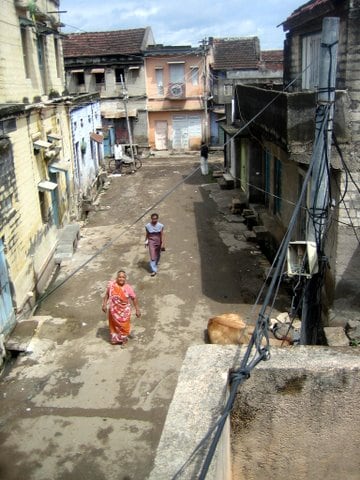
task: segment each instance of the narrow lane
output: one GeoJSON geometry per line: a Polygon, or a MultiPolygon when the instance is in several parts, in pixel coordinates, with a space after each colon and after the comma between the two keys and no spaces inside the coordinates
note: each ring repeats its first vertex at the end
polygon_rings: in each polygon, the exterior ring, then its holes
{"type": "Polygon", "coordinates": [[[112,177],[109,188],[101,195],[100,210],[91,213],[82,230],[78,249],[71,261],[64,262],[56,282],[61,281],[106,243],[113,240],[112,244],[47,298],[35,314],[42,317],[43,323],[31,345],[32,352],[22,357],[0,385],[2,429],[0,456],[0,471],[7,480],[22,478],[38,480],[87,478],[92,480],[145,479],[150,472],[166,415],[185,353],[190,345],[203,343],[208,317],[225,312],[240,312],[248,315],[262,281],[257,256],[251,256],[249,245],[240,242],[241,248],[229,248],[224,241],[234,228],[240,230],[245,227],[228,224],[209,195],[218,186],[201,187],[205,179],[197,172],[155,208],[165,226],[167,249],[161,259],[159,275],[151,279],[148,270],[148,255],[144,245],[144,226],[150,214],[133,226],[134,221],[163,195],[198,165],[196,157],[149,159],[135,175],[112,177]],[[135,338],[124,347],[109,345],[106,319],[101,310],[101,299],[108,280],[120,269],[125,269],[138,296],[142,313],[141,319],[133,318],[135,338]]]}

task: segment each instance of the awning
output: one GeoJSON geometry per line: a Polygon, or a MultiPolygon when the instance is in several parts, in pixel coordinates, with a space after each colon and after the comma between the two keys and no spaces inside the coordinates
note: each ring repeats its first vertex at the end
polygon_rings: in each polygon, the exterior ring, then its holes
{"type": "Polygon", "coordinates": [[[104,73],[105,71],[105,69],[103,68],[95,68],[91,70],[92,75],[93,74],[100,73],[104,73]]]}
{"type": "MultiPolygon", "coordinates": [[[[224,125],[220,123],[219,122],[219,127],[227,133],[228,135],[233,136],[237,134],[238,134],[240,129],[230,125],[224,125]]],[[[243,132],[244,134],[246,133],[244,132],[243,132]]]]}
{"type": "MultiPolygon", "coordinates": [[[[113,119],[126,118],[126,114],[125,110],[109,111],[105,110],[101,112],[101,115],[105,118],[109,119],[113,119]]],[[[137,117],[137,109],[131,109],[133,110],[128,110],[128,116],[131,117],[137,117]]]]}
{"type": "Polygon", "coordinates": [[[131,66],[127,69],[130,70],[139,70],[140,68],[140,66],[131,66]]]}
{"type": "Polygon", "coordinates": [[[70,74],[80,73],[84,73],[84,69],[74,69],[70,71],[72,73],[70,74]]]}
{"type": "Polygon", "coordinates": [[[213,113],[220,114],[224,115],[225,113],[225,108],[223,107],[215,107],[212,109],[213,113]]]}
{"type": "Polygon", "coordinates": [[[48,181],[44,180],[46,181],[41,181],[38,185],[38,189],[42,191],[51,191],[55,190],[58,186],[57,183],[52,182],[48,181]]]}
{"type": "Polygon", "coordinates": [[[103,138],[103,136],[97,133],[93,132],[90,134],[90,138],[98,143],[102,143],[103,141],[104,136],[103,138]]]}
{"type": "Polygon", "coordinates": [[[19,21],[20,27],[34,26],[34,22],[25,17],[19,17],[19,21]]]}
{"type": "Polygon", "coordinates": [[[33,142],[34,149],[35,148],[42,148],[47,149],[51,147],[52,145],[51,143],[43,140],[37,140],[33,142]]]}
{"type": "Polygon", "coordinates": [[[51,140],[61,140],[62,138],[62,136],[58,134],[54,133],[49,133],[48,135],[47,133],[47,138],[51,140]]]}
{"type": "Polygon", "coordinates": [[[48,167],[49,172],[54,173],[60,172],[64,172],[68,171],[69,166],[68,163],[58,161],[60,162],[55,162],[51,163],[48,167]]]}

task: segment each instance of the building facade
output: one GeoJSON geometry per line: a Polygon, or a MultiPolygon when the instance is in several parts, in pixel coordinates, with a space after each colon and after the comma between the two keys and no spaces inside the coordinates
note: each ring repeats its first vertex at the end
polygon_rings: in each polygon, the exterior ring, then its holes
{"type": "Polygon", "coordinates": [[[102,185],[102,173],[105,169],[104,162],[103,137],[102,132],[100,99],[98,94],[88,95],[80,95],[73,99],[69,108],[74,164],[74,179],[75,201],[77,209],[77,216],[82,217],[88,210],[102,185]]]}
{"type": "Polygon", "coordinates": [[[113,154],[113,147],[116,141],[122,144],[129,144],[130,140],[135,144],[142,146],[148,146],[146,100],[146,89],[143,53],[149,44],[154,44],[152,30],[148,27],[135,29],[104,32],[81,33],[67,35],[64,40],[64,56],[67,88],[70,94],[89,93],[96,93],[100,95],[102,121],[104,141],[104,153],[107,157],[113,154]]]}
{"type": "MultiPolygon", "coordinates": [[[[235,132],[229,141],[233,152],[232,160],[237,166],[241,181],[240,186],[247,195],[250,203],[255,204],[262,221],[277,244],[281,242],[300,194],[314,146],[315,130],[316,90],[319,83],[319,60],[322,25],[324,17],[338,17],[340,24],[336,78],[336,95],[333,131],[335,140],[331,150],[331,164],[329,170],[329,181],[331,190],[330,225],[328,230],[325,255],[328,261],[323,299],[324,310],[332,309],[325,321],[339,322],[344,310],[359,309],[359,229],[360,225],[359,212],[360,203],[359,190],[359,144],[360,140],[359,99],[359,79],[355,66],[360,64],[359,43],[359,1],[341,1],[313,0],[295,10],[283,24],[286,33],[284,64],[284,89],[270,90],[259,85],[244,85],[236,87],[232,126],[235,132]],[[254,119],[248,129],[240,131],[245,119],[254,119]]],[[[310,188],[302,206],[293,240],[302,241],[307,239],[308,216],[310,188]]]]}
{"type": "Polygon", "coordinates": [[[36,4],[18,0],[4,2],[0,24],[0,71],[0,186],[0,277],[1,281],[0,296],[0,333],[8,334],[13,327],[18,313],[28,304],[32,304],[37,295],[43,291],[53,271],[54,265],[53,257],[56,246],[58,228],[69,222],[73,198],[73,176],[68,109],[62,96],[65,87],[59,19],[56,13],[48,14],[59,10],[59,1],[39,0],[36,4]]]}
{"type": "Polygon", "coordinates": [[[219,38],[210,37],[208,45],[210,84],[210,99],[209,103],[210,125],[210,144],[215,145],[223,145],[225,140],[224,131],[221,126],[225,124],[225,106],[231,104],[233,98],[234,88],[237,84],[252,84],[257,83],[273,85],[277,83],[282,83],[283,65],[283,54],[282,50],[261,51],[259,37],[219,38]]]}
{"type": "Polygon", "coordinates": [[[149,146],[156,150],[168,150],[183,151],[199,149],[201,142],[205,139],[207,126],[205,87],[204,79],[205,71],[205,58],[202,50],[193,48],[189,46],[171,46],[155,45],[149,47],[145,53],[146,79],[148,100],[147,104],[149,136],[149,146]]]}

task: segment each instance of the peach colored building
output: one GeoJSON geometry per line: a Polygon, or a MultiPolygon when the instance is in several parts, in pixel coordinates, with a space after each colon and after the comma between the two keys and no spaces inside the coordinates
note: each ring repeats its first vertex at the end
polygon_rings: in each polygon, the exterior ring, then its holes
{"type": "Polygon", "coordinates": [[[171,46],[155,45],[148,48],[145,54],[145,61],[148,103],[147,107],[148,113],[148,130],[150,147],[157,150],[194,150],[199,149],[201,142],[206,138],[207,124],[205,103],[206,99],[205,64],[204,55],[201,49],[188,46],[171,46]]]}

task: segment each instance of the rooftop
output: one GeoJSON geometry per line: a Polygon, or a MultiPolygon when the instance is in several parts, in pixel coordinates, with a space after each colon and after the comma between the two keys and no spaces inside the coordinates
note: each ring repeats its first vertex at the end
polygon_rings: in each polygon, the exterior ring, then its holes
{"type": "Polygon", "coordinates": [[[264,66],[267,70],[276,71],[282,71],[283,69],[283,63],[284,55],[283,50],[270,50],[266,51],[261,51],[261,59],[264,65],[264,66]]]}
{"type": "Polygon", "coordinates": [[[100,32],[93,32],[70,34],[66,35],[63,40],[63,50],[65,58],[74,57],[92,57],[98,55],[133,55],[142,53],[145,47],[145,41],[150,28],[138,28],[134,29],[100,32]]]}
{"type": "Polygon", "coordinates": [[[250,69],[258,69],[260,58],[260,49],[258,37],[243,37],[241,38],[214,38],[212,42],[214,50],[214,62],[212,66],[214,70],[227,70],[250,69]]]}
{"type": "Polygon", "coordinates": [[[301,24],[304,22],[308,22],[311,18],[321,15],[325,14],[334,8],[334,4],[338,3],[342,0],[310,0],[310,1],[302,5],[292,12],[292,13],[282,24],[284,31],[288,30],[301,24]]]}

